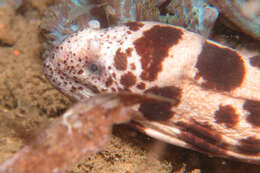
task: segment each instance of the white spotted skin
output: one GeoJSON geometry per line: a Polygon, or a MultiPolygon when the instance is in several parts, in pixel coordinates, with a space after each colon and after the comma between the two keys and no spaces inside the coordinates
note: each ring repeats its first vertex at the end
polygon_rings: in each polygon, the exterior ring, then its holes
{"type": "Polygon", "coordinates": [[[212,41],[206,40],[199,35],[175,26],[152,22],[138,22],[100,30],[88,28],[70,36],[44,61],[44,72],[53,85],[66,95],[78,101],[103,92],[109,93],[113,92],[128,91],[136,93],[148,93],[157,94],[177,100],[177,105],[154,104],[159,106],[153,110],[147,110],[151,105],[145,103],[135,108],[144,114],[144,118],[136,120],[135,126],[145,133],[163,141],[209,154],[224,157],[229,157],[243,161],[260,164],[260,76],[259,57],[252,58],[244,57],[234,50],[212,41]]]}

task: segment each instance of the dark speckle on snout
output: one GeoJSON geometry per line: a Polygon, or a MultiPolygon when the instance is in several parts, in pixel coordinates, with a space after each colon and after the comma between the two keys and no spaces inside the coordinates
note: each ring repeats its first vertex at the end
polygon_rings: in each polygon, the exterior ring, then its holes
{"type": "Polygon", "coordinates": [[[127,54],[121,51],[121,48],[119,48],[116,52],[115,56],[114,57],[114,66],[115,66],[117,70],[123,71],[127,69],[127,54]]]}

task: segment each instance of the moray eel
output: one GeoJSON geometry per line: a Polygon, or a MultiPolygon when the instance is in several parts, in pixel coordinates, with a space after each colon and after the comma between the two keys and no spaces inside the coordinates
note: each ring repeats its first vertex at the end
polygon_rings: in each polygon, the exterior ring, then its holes
{"type": "Polygon", "coordinates": [[[242,56],[237,51],[209,40],[197,34],[176,26],[155,22],[132,22],[104,29],[100,29],[96,21],[91,21],[88,27],[69,36],[47,56],[44,62],[44,73],[54,87],[72,99],[79,101],[87,99],[101,93],[116,93],[124,91],[140,94],[153,94],[173,99],[176,103],[170,103],[162,101],[147,101],[132,108],[140,113],[144,116],[132,120],[132,125],[148,135],[169,143],[211,155],[232,158],[247,162],[260,164],[260,120],[259,116],[260,108],[260,56],[248,57],[242,56]]]}

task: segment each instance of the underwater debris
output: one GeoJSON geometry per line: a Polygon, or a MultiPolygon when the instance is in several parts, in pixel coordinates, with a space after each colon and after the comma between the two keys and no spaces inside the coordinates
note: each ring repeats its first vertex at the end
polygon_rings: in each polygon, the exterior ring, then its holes
{"type": "Polygon", "coordinates": [[[173,1],[161,0],[162,1],[154,0],[149,1],[143,0],[136,1],[132,0],[121,0],[119,3],[119,0],[113,0],[113,3],[109,3],[110,1],[108,0],[108,4],[107,8],[111,7],[106,11],[109,17],[113,24],[120,24],[125,23],[131,21],[159,21],[165,23],[182,26],[191,31],[199,33],[207,37],[209,35],[212,28],[218,16],[218,12],[216,8],[210,5],[204,0],[199,0],[195,1],[189,0],[178,1],[174,0],[173,1]],[[113,10],[113,13],[109,12],[113,10]]]}
{"type": "MultiPolygon", "coordinates": [[[[151,1],[143,0],[101,0],[97,1],[85,0],[60,0],[60,3],[50,8],[46,13],[46,17],[41,27],[46,31],[45,35],[48,43],[47,47],[57,46],[70,34],[84,28],[86,21],[95,19],[99,21],[102,27],[106,27],[125,23],[131,21],[157,21],[175,25],[182,26],[191,31],[199,33],[207,38],[210,34],[215,22],[219,15],[219,11],[229,19],[241,29],[255,38],[259,40],[260,36],[259,17],[260,13],[259,11],[255,11],[246,16],[244,12],[249,3],[245,4],[247,2],[241,1],[233,1],[231,2],[223,0],[213,1],[208,1],[212,4],[209,4],[207,0],[200,0],[196,1],[188,0],[149,0],[151,1]],[[234,5],[234,8],[229,7],[234,5]]],[[[260,2],[256,2],[260,9],[260,2]]]]}
{"type": "Polygon", "coordinates": [[[63,173],[65,169],[67,169],[74,163],[78,161],[90,153],[97,152],[103,149],[107,144],[109,142],[113,124],[127,123],[132,118],[135,116],[140,116],[138,112],[131,110],[130,107],[139,103],[147,101],[160,101],[173,102],[175,101],[157,96],[147,95],[146,96],[129,93],[121,93],[119,94],[103,94],[81,102],[76,105],[67,111],[63,116],[59,118],[33,141],[15,154],[13,157],[0,164],[0,173],[63,173]]]}
{"type": "Polygon", "coordinates": [[[71,33],[75,32],[84,28],[87,20],[97,19],[101,23],[101,27],[106,27],[125,23],[131,21],[160,21],[160,22],[183,26],[192,31],[197,32],[207,37],[211,30],[218,15],[217,10],[213,7],[209,6],[205,1],[201,0],[194,2],[187,0],[185,2],[178,1],[178,3],[171,3],[165,7],[164,1],[151,0],[151,1],[142,0],[138,1],[132,0],[101,0],[94,3],[89,0],[60,0],[62,2],[52,7],[46,12],[46,18],[41,27],[46,31],[45,36],[47,37],[48,47],[57,46],[71,33]],[[165,13],[165,8],[169,11],[165,13]],[[161,11],[164,11],[163,15],[161,11]]]}
{"type": "Polygon", "coordinates": [[[236,26],[236,30],[238,29],[243,31],[248,34],[257,39],[260,40],[260,1],[258,0],[246,0],[248,1],[242,0],[236,0],[232,1],[228,0],[208,0],[211,4],[215,6],[219,11],[221,13],[231,22],[236,26]]]}
{"type": "Polygon", "coordinates": [[[159,16],[161,17],[160,22],[164,22],[165,19],[167,23],[182,26],[189,30],[200,34],[206,37],[206,38],[209,36],[212,29],[219,14],[217,9],[215,7],[211,6],[204,0],[186,0],[180,1],[171,1],[167,7],[166,6],[167,12],[166,16],[159,16]]]}
{"type": "MultiPolygon", "coordinates": [[[[75,22],[77,17],[85,20],[98,19],[103,27],[125,23],[131,21],[160,21],[160,22],[182,26],[189,30],[200,34],[207,37],[210,33],[220,12],[224,16],[240,30],[259,40],[260,38],[260,0],[250,0],[246,1],[242,0],[237,0],[233,1],[227,0],[158,0],[108,0],[99,0],[95,1],[87,0],[58,0],[59,4],[53,7],[46,13],[49,19],[49,21],[43,24],[43,28],[50,32],[49,38],[54,37],[60,41],[67,37],[66,33],[77,30],[82,28],[79,21],[74,24],[69,24],[71,20],[75,22]],[[59,29],[64,31],[64,33],[59,32],[58,27],[61,27],[59,29]],[[52,26],[56,24],[56,28],[52,26]]],[[[0,6],[10,6],[16,9],[22,4],[23,0],[0,0],[0,6]]],[[[57,43],[51,43],[55,45],[57,43]]]]}
{"type": "Polygon", "coordinates": [[[106,25],[106,17],[104,11],[101,7],[102,4],[91,3],[87,0],[61,0],[60,3],[48,9],[45,14],[47,16],[43,20],[41,27],[44,31],[44,36],[47,42],[46,48],[54,47],[58,45],[66,38],[72,33],[87,27],[85,24],[89,21],[93,19],[98,19],[103,27],[106,25]],[[100,13],[96,13],[97,10],[100,13]]]}
{"type": "Polygon", "coordinates": [[[0,0],[0,7],[4,7],[9,6],[15,9],[19,8],[23,1],[24,0],[0,0]]]}

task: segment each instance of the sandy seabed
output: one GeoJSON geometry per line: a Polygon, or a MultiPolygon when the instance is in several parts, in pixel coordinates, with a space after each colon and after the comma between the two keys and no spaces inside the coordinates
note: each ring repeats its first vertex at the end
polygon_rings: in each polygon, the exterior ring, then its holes
{"type": "MultiPolygon", "coordinates": [[[[42,66],[43,58],[41,57],[43,50],[43,42],[40,36],[40,24],[41,24],[44,10],[52,3],[52,0],[41,0],[33,1],[28,0],[17,10],[5,7],[0,9],[0,162],[4,161],[25,145],[30,141],[68,108],[72,103],[64,96],[51,86],[42,72],[42,66]]],[[[115,126],[111,141],[104,151],[88,156],[78,163],[71,167],[70,171],[74,173],[98,172],[99,173],[145,173],[166,173],[170,172],[175,173],[180,172],[191,173],[243,173],[245,172],[256,173],[260,172],[260,166],[211,157],[195,152],[160,142],[142,134],[131,128],[126,125],[115,126]]],[[[236,44],[240,40],[240,36],[230,34],[229,36],[219,34],[214,39],[240,47],[246,45],[251,49],[259,47],[260,43],[256,41],[250,41],[250,46],[247,42],[236,44]]]]}

